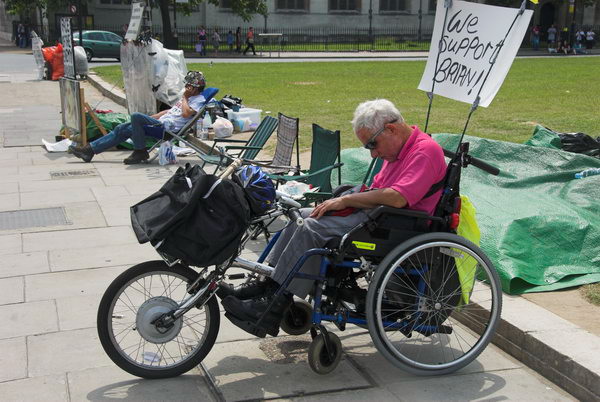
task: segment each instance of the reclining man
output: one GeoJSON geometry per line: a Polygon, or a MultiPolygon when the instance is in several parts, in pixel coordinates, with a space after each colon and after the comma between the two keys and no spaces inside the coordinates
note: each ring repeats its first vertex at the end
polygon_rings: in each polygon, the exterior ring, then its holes
{"type": "Polygon", "coordinates": [[[182,99],[171,108],[150,116],[140,113],[132,113],[130,122],[121,124],[116,127],[108,134],[82,147],[74,146],[69,147],[72,154],[86,162],[90,162],[94,155],[105,151],[131,138],[133,142],[134,150],[132,154],[123,161],[126,165],[138,164],[149,159],[149,155],[146,149],[144,126],[149,126],[159,125],[171,131],[178,131],[188,122],[203,105],[206,101],[201,94],[206,84],[204,76],[200,71],[189,71],[185,78],[185,89],[182,99]]]}
{"type": "MultiPolygon", "coordinates": [[[[441,189],[428,196],[429,189],[445,178],[446,164],[442,148],[428,135],[420,131],[418,127],[407,125],[396,107],[389,100],[379,99],[362,103],[356,108],[352,123],[356,135],[373,158],[379,157],[385,160],[382,169],[375,177],[370,191],[351,194],[325,201],[313,209],[302,209],[302,216],[306,218],[302,226],[291,224],[285,228],[269,255],[268,262],[275,267],[273,277],[265,281],[251,282],[235,288],[222,284],[217,293],[223,299],[222,303],[230,319],[237,325],[246,330],[257,322],[273,298],[273,293],[285,279],[304,252],[312,248],[333,247],[338,245],[341,237],[357,225],[367,220],[366,210],[382,205],[424,211],[432,215],[441,194],[441,189]],[[331,216],[331,212],[343,210],[349,207],[357,208],[357,212],[347,216],[331,216]]],[[[294,279],[283,294],[275,300],[274,306],[261,322],[260,328],[273,336],[277,334],[284,311],[293,302],[292,294],[304,299],[314,286],[313,280],[294,279]]],[[[319,275],[320,256],[313,256],[306,261],[300,271],[307,274],[319,275]]]]}

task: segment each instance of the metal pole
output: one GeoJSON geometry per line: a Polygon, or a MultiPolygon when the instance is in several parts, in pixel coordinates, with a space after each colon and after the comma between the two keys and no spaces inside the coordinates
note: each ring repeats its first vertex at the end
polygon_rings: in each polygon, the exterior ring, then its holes
{"type": "MultiPolygon", "coordinates": [[[[421,42],[422,40],[422,0],[419,0],[418,20],[418,41],[421,42]]],[[[434,0],[430,0],[428,1],[432,1],[434,0]]]]}
{"type": "Polygon", "coordinates": [[[370,0],[369,5],[369,12],[368,16],[369,18],[369,40],[371,44],[371,51],[373,50],[373,46],[372,27],[372,0],[370,0]]]}
{"type": "Polygon", "coordinates": [[[178,43],[177,25],[176,18],[176,0],[173,0],[173,12],[174,18],[173,35],[173,41],[174,43],[172,45],[174,50],[179,48],[178,43]]]}

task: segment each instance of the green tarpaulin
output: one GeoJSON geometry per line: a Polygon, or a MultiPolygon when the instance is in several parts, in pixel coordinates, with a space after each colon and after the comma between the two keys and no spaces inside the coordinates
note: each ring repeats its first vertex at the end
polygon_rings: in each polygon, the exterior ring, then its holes
{"type": "MultiPolygon", "coordinates": [[[[471,154],[499,168],[502,174],[494,176],[472,166],[464,169],[461,184],[461,193],[467,195],[476,207],[481,233],[481,247],[495,264],[501,279],[504,292],[512,294],[557,290],[562,288],[600,281],[600,176],[593,176],[582,179],[574,179],[574,174],[590,167],[600,168],[600,159],[562,151],[553,147],[552,140],[538,128],[529,143],[533,145],[511,143],[466,136],[464,140],[470,143],[471,154]]],[[[349,149],[342,151],[343,169],[342,174],[343,182],[360,183],[368,167],[369,153],[363,149],[349,149]]],[[[433,137],[446,149],[455,150],[460,136],[449,134],[438,134],[433,137]]]]}

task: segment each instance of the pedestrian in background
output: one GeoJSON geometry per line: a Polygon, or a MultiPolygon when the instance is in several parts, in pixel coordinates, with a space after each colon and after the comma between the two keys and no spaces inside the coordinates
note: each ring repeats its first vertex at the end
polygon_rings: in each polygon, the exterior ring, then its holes
{"type": "Polygon", "coordinates": [[[25,48],[27,43],[26,30],[25,25],[21,23],[19,23],[17,29],[18,46],[21,48],[25,48]]]}
{"type": "Polygon", "coordinates": [[[595,43],[595,32],[590,28],[586,34],[586,48],[590,51],[593,47],[595,43]]]}
{"type": "Polygon", "coordinates": [[[538,25],[534,25],[532,29],[531,36],[532,49],[536,51],[539,50],[540,34],[540,29],[538,25]]]}
{"type": "Polygon", "coordinates": [[[250,27],[246,35],[246,47],[243,53],[245,55],[250,48],[252,49],[253,55],[256,55],[254,44],[254,34],[253,27],[250,27]]]}
{"type": "Polygon", "coordinates": [[[200,46],[200,56],[206,56],[206,52],[207,38],[206,31],[204,26],[203,27],[202,25],[198,31],[198,42],[200,46]]]}
{"type": "Polygon", "coordinates": [[[233,33],[230,29],[227,34],[226,40],[229,48],[229,52],[233,52],[233,50],[234,38],[233,33]]]}
{"type": "Polygon", "coordinates": [[[549,51],[556,48],[556,40],[557,30],[554,25],[550,25],[552,26],[547,30],[547,43],[549,51]]]}
{"type": "Polygon", "coordinates": [[[215,53],[215,55],[218,55],[219,48],[221,39],[217,28],[215,28],[213,33],[212,36],[212,43],[215,53]]]}
{"type": "Polygon", "coordinates": [[[239,53],[241,52],[241,27],[237,27],[235,35],[235,38],[236,52],[239,53]]]}

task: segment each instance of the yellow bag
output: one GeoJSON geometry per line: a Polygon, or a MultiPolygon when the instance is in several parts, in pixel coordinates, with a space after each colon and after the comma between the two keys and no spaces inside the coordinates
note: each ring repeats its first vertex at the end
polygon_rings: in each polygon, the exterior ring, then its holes
{"type": "MultiPolygon", "coordinates": [[[[474,243],[479,246],[480,240],[480,232],[476,218],[476,209],[467,196],[461,194],[461,207],[459,225],[457,229],[457,234],[474,243]]],[[[456,265],[459,277],[461,288],[463,304],[468,304],[474,285],[477,262],[473,257],[467,256],[460,250],[454,250],[464,256],[461,258],[455,258],[456,265]]]]}

